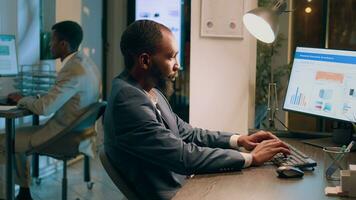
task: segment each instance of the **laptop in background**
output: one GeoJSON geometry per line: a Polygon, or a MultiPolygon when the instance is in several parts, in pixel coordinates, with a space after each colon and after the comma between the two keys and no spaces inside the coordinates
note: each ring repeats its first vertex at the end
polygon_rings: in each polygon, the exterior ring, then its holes
{"type": "Polygon", "coordinates": [[[12,92],[14,92],[12,88],[12,85],[4,83],[6,78],[3,77],[9,77],[16,76],[18,73],[17,51],[16,46],[16,40],[14,35],[0,34],[0,105],[11,105],[15,104],[12,102],[7,99],[7,95],[12,92]]]}

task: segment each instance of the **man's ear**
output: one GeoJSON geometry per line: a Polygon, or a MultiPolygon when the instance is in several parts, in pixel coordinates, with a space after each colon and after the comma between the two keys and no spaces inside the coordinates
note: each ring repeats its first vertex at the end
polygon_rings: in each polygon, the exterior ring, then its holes
{"type": "Polygon", "coordinates": [[[149,68],[151,60],[150,55],[146,53],[142,53],[139,57],[139,66],[142,68],[146,70],[149,68]]]}

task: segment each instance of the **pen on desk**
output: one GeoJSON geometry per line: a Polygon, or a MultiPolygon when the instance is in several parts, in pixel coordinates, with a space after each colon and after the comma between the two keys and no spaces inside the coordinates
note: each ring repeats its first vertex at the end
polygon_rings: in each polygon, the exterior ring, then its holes
{"type": "Polygon", "coordinates": [[[347,147],[344,152],[350,152],[350,151],[353,146],[355,142],[353,141],[351,141],[347,147]]]}
{"type": "Polygon", "coordinates": [[[344,144],[341,149],[342,154],[339,154],[328,168],[327,167],[326,174],[327,176],[331,176],[336,170],[338,166],[337,166],[339,161],[342,159],[345,154],[346,153],[350,152],[350,151],[354,144],[354,141],[352,141],[348,144],[347,148],[344,144]]]}

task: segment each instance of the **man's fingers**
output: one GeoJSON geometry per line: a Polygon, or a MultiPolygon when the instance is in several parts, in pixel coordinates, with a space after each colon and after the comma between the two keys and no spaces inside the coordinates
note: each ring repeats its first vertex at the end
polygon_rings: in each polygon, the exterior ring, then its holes
{"type": "Polygon", "coordinates": [[[265,132],[268,136],[269,137],[276,139],[280,139],[272,133],[267,131],[268,132],[265,132]]]}
{"type": "Polygon", "coordinates": [[[15,98],[20,98],[23,96],[19,93],[12,93],[8,95],[8,98],[17,99],[15,98]]]}
{"type": "Polygon", "coordinates": [[[289,149],[282,147],[278,147],[273,149],[274,153],[274,154],[281,153],[285,154],[286,155],[290,155],[291,153],[289,149]]]}
{"type": "Polygon", "coordinates": [[[287,149],[289,149],[289,146],[285,143],[282,141],[278,139],[272,139],[268,140],[264,140],[262,143],[264,146],[270,148],[283,147],[287,149]]]}
{"type": "Polygon", "coordinates": [[[256,134],[256,138],[259,142],[260,141],[271,139],[278,139],[278,137],[277,137],[270,132],[266,131],[260,131],[256,134]]]}
{"type": "Polygon", "coordinates": [[[249,142],[246,144],[248,144],[247,148],[245,147],[247,150],[251,150],[255,148],[258,144],[253,142],[249,142]]]}
{"type": "Polygon", "coordinates": [[[288,145],[284,142],[280,140],[281,144],[280,145],[285,148],[288,149],[289,149],[289,145],[288,145]]]}
{"type": "Polygon", "coordinates": [[[271,144],[274,145],[276,147],[283,147],[287,149],[289,149],[289,146],[284,142],[280,140],[277,140],[271,144]]]}
{"type": "Polygon", "coordinates": [[[258,145],[259,144],[252,142],[247,143],[249,144],[249,145],[254,147],[258,145]]]}
{"type": "Polygon", "coordinates": [[[279,140],[275,139],[270,139],[268,140],[264,140],[260,143],[262,144],[267,145],[269,145],[279,142],[279,140]]]}

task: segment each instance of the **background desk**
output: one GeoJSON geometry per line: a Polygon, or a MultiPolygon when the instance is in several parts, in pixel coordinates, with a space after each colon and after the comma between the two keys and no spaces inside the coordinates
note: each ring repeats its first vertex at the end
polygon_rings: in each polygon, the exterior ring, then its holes
{"type": "Polygon", "coordinates": [[[15,119],[21,117],[27,116],[33,114],[29,111],[24,109],[22,109],[16,108],[18,109],[14,109],[3,111],[5,110],[0,110],[0,116],[1,118],[5,118],[5,123],[6,145],[6,199],[9,200],[13,200],[14,198],[14,184],[13,175],[14,163],[14,159],[15,129],[15,119]]]}
{"type": "MultiPolygon", "coordinates": [[[[260,167],[252,167],[244,169],[240,172],[211,174],[207,175],[197,175],[188,181],[180,191],[176,195],[173,200],[228,200],[234,200],[238,199],[247,200],[318,200],[341,199],[356,199],[356,198],[347,198],[324,196],[324,188],[327,186],[332,186],[339,185],[339,182],[330,182],[326,181],[323,175],[323,152],[321,148],[319,148],[304,144],[296,139],[283,139],[314,159],[318,164],[314,171],[306,172],[302,179],[281,179],[276,177],[276,166],[268,164],[260,167]]],[[[350,159],[352,163],[356,163],[356,153],[352,153],[350,159]]]]}

